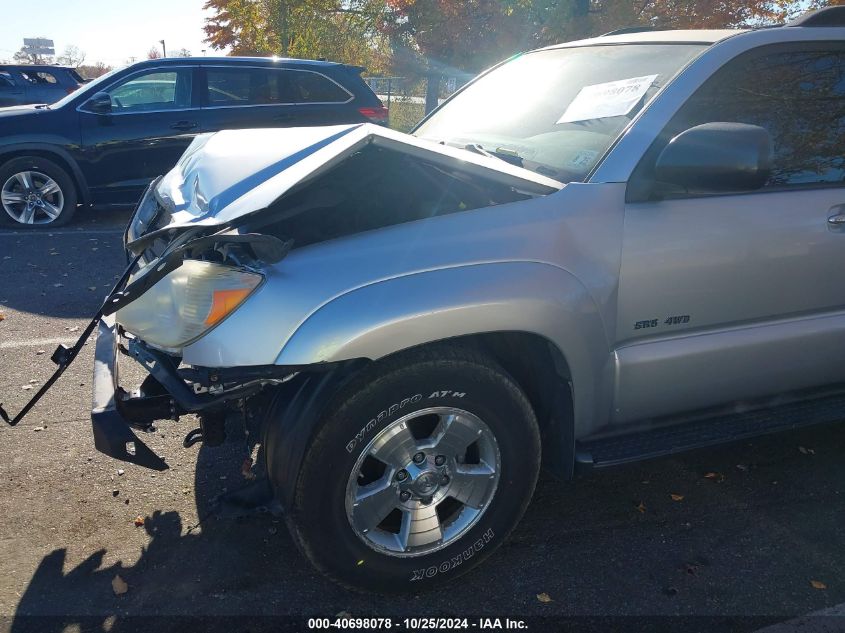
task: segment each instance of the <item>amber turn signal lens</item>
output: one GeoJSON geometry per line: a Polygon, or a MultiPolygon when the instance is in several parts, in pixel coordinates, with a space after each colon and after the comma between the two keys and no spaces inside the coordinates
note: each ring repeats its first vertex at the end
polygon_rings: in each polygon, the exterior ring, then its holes
{"type": "Polygon", "coordinates": [[[208,315],[205,321],[205,326],[213,326],[224,318],[236,308],[252,292],[252,288],[233,289],[217,290],[213,292],[212,305],[208,315]]]}

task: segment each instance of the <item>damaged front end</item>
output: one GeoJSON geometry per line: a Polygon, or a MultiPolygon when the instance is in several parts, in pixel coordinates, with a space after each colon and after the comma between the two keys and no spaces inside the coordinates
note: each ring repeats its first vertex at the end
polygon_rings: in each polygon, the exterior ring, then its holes
{"type": "Polygon", "coordinates": [[[307,298],[290,297],[290,315],[270,310],[230,327],[263,329],[268,332],[286,328],[291,332],[267,337],[264,350],[260,342],[235,352],[210,334],[236,313],[249,312],[251,303],[265,301],[266,287],[286,283],[285,259],[291,250],[410,222],[547,195],[561,188],[561,183],[487,155],[430,143],[370,124],[331,127],[230,131],[198,137],[171,172],[151,184],[135,211],[124,235],[129,267],[74,347],[58,349],[54,357],[60,369],[13,420],[0,408],[4,420],[15,425],[71,363],[90,334],[96,328],[92,420],[96,449],[114,458],[161,471],[168,465],[141,441],[135,431],[153,432],[155,422],[197,413],[202,426],[185,436],[185,447],[202,440],[210,446],[222,442],[224,422],[228,416],[263,417],[286,383],[339,369],[339,375],[367,360],[358,358],[295,365],[278,363],[284,342],[309,315],[334,296],[368,280],[344,278],[307,298]],[[139,388],[129,392],[119,385],[118,357],[126,356],[141,364],[149,374],[139,388]]]}

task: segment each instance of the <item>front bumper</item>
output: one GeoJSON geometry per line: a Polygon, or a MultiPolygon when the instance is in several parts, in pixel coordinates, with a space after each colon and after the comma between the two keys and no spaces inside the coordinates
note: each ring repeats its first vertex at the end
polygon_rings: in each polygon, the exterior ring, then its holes
{"type": "Polygon", "coordinates": [[[93,398],[91,416],[95,446],[99,451],[116,459],[129,462],[159,471],[167,469],[168,465],[136,436],[122,410],[124,391],[119,387],[118,376],[118,350],[119,337],[114,317],[102,317],[98,323],[93,376],[93,398]]]}
{"type": "MultiPolygon", "coordinates": [[[[224,368],[180,367],[180,360],[150,347],[140,340],[130,336],[124,339],[112,316],[103,316],[98,320],[93,379],[93,398],[91,415],[95,446],[101,452],[114,458],[156,470],[165,470],[169,466],[137,437],[135,430],[150,432],[155,430],[153,423],[160,420],[177,420],[181,414],[199,413],[202,428],[204,417],[225,415],[231,409],[230,402],[235,401],[235,409],[243,411],[242,403],[261,392],[265,386],[282,384],[305,369],[313,371],[314,367],[280,366],[249,366],[224,368]],[[149,374],[137,390],[129,393],[119,385],[118,358],[122,353],[142,365],[149,374]]],[[[320,368],[326,372],[335,365],[325,364],[320,368]]]]}

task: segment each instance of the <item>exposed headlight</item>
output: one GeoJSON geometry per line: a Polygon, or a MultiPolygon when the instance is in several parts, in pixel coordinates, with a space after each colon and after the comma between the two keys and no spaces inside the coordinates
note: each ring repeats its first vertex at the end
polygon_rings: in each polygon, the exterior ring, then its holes
{"type": "Polygon", "coordinates": [[[160,280],[135,301],[117,311],[116,320],[127,331],[155,346],[175,351],[199,337],[216,325],[237,308],[262,282],[263,278],[260,274],[214,263],[192,260],[186,260],[181,266],[160,280]]]}

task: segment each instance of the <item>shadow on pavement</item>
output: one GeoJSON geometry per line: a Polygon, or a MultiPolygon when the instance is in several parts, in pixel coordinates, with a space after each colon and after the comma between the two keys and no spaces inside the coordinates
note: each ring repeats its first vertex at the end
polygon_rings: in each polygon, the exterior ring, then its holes
{"type": "MultiPolygon", "coordinates": [[[[69,624],[96,631],[137,630],[139,622],[155,633],[199,626],[183,617],[228,616],[216,624],[226,630],[306,630],[303,618],[347,613],[356,616],[579,616],[575,624],[586,624],[592,616],[615,616],[610,630],[752,631],[768,623],[828,607],[845,600],[841,569],[845,566],[845,428],[831,425],[616,470],[566,484],[543,477],[527,516],[511,538],[487,563],[442,590],[420,595],[386,597],[345,591],[315,573],[296,549],[282,523],[264,515],[241,520],[208,520],[199,531],[187,529],[177,512],[154,512],[143,524],[151,539],[135,565],[102,565],[104,550],[94,551],[77,567],[65,569],[66,550],[57,549],[43,558],[20,601],[10,630],[63,631],[69,624]],[[125,595],[114,596],[111,583],[118,574],[129,586],[125,595]],[[153,627],[137,616],[164,618],[153,627]],[[825,592],[812,587],[811,580],[824,581],[825,592]],[[539,593],[547,593],[552,602],[538,600],[539,593]],[[287,619],[258,620],[261,615],[287,619]]],[[[223,461],[210,454],[199,459],[213,482],[223,461]]],[[[212,483],[206,483],[197,493],[208,494],[212,483]]],[[[569,630],[597,630],[576,626],[569,630]]]]}

